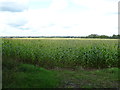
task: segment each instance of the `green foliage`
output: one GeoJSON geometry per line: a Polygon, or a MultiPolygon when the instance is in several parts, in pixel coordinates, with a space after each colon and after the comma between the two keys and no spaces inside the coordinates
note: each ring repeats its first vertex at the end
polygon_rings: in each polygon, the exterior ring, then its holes
{"type": "Polygon", "coordinates": [[[23,62],[32,64],[47,68],[62,67],[71,67],[73,68],[79,66],[85,67],[100,68],[114,67],[118,67],[118,40],[116,39],[80,39],[76,38],[76,39],[54,38],[42,38],[40,39],[3,39],[2,47],[2,51],[3,57],[14,57],[15,59],[20,61],[23,62]]]}
{"type": "Polygon", "coordinates": [[[117,90],[118,86],[120,89],[120,78],[118,77],[120,73],[120,69],[118,68],[109,68],[105,69],[96,69],[96,70],[80,69],[76,71],[72,71],[64,70],[59,71],[60,75],[58,76],[60,77],[62,81],[61,82],[60,87],[69,88],[116,88],[117,90]]]}
{"type": "Polygon", "coordinates": [[[2,79],[3,83],[2,81],[3,88],[56,88],[58,86],[59,82],[59,81],[56,77],[56,73],[54,71],[50,71],[39,67],[37,67],[33,65],[28,64],[24,64],[17,62],[13,59],[9,59],[3,58],[4,62],[3,60],[3,70],[2,74],[4,75],[2,75],[3,81],[2,79]]]}

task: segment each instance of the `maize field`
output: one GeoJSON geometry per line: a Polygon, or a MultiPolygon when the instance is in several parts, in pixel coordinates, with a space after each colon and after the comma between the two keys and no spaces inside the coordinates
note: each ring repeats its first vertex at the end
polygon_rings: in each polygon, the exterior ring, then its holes
{"type": "Polygon", "coordinates": [[[118,40],[116,39],[89,39],[71,38],[30,38],[6,38],[2,39],[2,57],[13,58],[18,61],[36,65],[46,68],[63,67],[68,67],[72,68],[79,67],[79,66],[85,68],[103,68],[114,67],[118,67],[118,44],[118,40]]]}

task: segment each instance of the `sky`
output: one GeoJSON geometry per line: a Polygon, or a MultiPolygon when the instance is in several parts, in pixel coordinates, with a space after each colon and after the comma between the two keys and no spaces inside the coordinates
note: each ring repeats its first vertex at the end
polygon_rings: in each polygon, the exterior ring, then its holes
{"type": "Polygon", "coordinates": [[[91,34],[106,35],[111,36],[114,34],[118,34],[118,1],[120,0],[0,0],[0,36],[86,36],[91,34]]]}

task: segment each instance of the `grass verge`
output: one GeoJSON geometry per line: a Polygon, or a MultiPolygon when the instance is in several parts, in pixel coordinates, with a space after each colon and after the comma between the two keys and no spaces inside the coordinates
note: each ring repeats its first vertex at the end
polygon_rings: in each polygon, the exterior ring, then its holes
{"type": "Polygon", "coordinates": [[[13,59],[5,60],[4,58],[3,65],[3,88],[56,88],[58,86],[59,82],[57,78],[56,77],[55,78],[56,74],[54,71],[47,70],[43,68],[37,67],[33,65],[27,64],[18,63],[18,62],[11,60],[13,59]]]}
{"type": "Polygon", "coordinates": [[[47,70],[43,68],[28,64],[24,64],[17,61],[13,59],[8,58],[10,59],[3,58],[3,88],[118,88],[118,87],[120,88],[118,85],[120,85],[120,77],[119,79],[120,70],[119,68],[115,68],[99,69],[101,70],[95,69],[91,70],[79,68],[77,70],[61,68],[54,69],[50,70],[52,69],[47,70]]]}

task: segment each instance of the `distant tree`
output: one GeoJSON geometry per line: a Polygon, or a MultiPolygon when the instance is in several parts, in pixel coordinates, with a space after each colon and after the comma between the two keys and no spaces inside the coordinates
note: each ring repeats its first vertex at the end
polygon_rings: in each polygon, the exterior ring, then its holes
{"type": "Polygon", "coordinates": [[[89,38],[98,38],[100,36],[97,34],[92,34],[87,36],[89,38]]]}
{"type": "Polygon", "coordinates": [[[120,39],[120,34],[118,34],[118,39],[120,39]]]}
{"type": "Polygon", "coordinates": [[[120,38],[120,35],[117,35],[113,34],[112,38],[115,39],[116,39],[120,38]]]}
{"type": "Polygon", "coordinates": [[[109,36],[105,35],[100,35],[99,38],[109,38],[109,36]]]}

